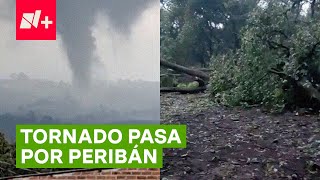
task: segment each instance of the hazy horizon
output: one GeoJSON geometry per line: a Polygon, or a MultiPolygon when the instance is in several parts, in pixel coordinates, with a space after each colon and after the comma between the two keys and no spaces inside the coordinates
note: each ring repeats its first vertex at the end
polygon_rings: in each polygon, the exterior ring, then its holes
{"type": "Polygon", "coordinates": [[[117,0],[81,0],[73,1],[57,0],[57,41],[15,41],[15,5],[13,0],[0,0],[0,32],[3,36],[0,41],[0,130],[13,137],[15,124],[36,123],[160,123],[160,13],[159,2],[155,0],[137,0],[133,1],[117,0]]]}

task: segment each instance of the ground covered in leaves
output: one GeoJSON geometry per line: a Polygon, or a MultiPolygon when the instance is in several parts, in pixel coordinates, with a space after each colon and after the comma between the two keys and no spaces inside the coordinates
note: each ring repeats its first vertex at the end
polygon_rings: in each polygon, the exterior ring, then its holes
{"type": "Polygon", "coordinates": [[[171,94],[161,94],[161,114],[162,124],[187,124],[187,139],[188,141],[186,149],[168,149],[164,150],[164,166],[161,170],[162,178],[171,180],[172,179],[320,179],[320,116],[297,113],[289,113],[278,115],[274,115],[265,113],[259,108],[244,109],[240,108],[227,108],[216,105],[210,102],[206,94],[189,95],[171,94]]]}

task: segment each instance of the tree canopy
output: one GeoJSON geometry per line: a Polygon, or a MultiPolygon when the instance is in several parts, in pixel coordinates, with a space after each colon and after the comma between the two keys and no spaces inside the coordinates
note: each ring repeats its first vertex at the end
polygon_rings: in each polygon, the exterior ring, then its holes
{"type": "Polygon", "coordinates": [[[319,51],[320,39],[319,0],[245,0],[241,1],[235,0],[168,0],[162,1],[161,16],[161,53],[162,59],[190,66],[208,66],[212,67],[210,92],[216,100],[226,105],[243,105],[260,104],[273,109],[281,110],[285,108],[304,107],[319,109],[320,95],[320,62],[319,51]]]}
{"type": "Polygon", "coordinates": [[[235,0],[226,1],[222,0],[162,0],[161,17],[161,54],[165,59],[185,64],[198,64],[205,66],[209,64],[211,57],[240,47],[240,39],[239,34],[241,29],[245,24],[249,12],[256,6],[258,0],[245,0],[241,1],[235,0]]]}

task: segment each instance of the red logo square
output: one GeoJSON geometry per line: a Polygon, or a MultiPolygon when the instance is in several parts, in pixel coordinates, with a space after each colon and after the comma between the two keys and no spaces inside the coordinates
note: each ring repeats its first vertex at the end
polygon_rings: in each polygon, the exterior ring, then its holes
{"type": "Polygon", "coordinates": [[[56,40],[56,0],[16,0],[16,40],[56,40]]]}

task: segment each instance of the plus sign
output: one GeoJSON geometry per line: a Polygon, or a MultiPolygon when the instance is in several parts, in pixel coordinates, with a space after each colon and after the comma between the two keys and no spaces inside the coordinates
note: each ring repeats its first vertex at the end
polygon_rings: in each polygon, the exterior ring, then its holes
{"type": "Polygon", "coordinates": [[[45,29],[48,29],[50,24],[54,24],[53,23],[52,21],[49,21],[48,16],[45,16],[45,20],[40,22],[42,23],[40,24],[44,24],[45,25],[45,29]]]}

